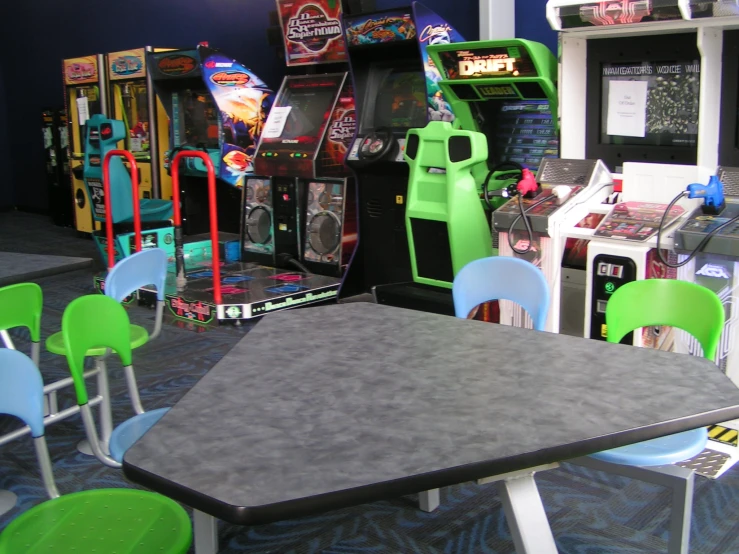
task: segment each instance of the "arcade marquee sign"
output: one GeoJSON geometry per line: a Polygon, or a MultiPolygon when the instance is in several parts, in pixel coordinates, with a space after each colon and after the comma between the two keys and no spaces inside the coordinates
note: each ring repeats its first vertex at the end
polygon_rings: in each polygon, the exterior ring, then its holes
{"type": "Polygon", "coordinates": [[[446,78],[452,80],[467,79],[525,77],[537,77],[538,74],[532,60],[526,51],[516,47],[496,47],[477,50],[451,50],[439,52],[446,78]]]}

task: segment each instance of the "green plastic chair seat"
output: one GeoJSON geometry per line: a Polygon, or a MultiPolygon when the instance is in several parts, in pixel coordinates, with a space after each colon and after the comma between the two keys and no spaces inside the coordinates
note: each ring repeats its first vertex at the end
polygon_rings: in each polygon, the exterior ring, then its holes
{"type": "Polygon", "coordinates": [[[37,553],[72,554],[108,554],[163,553],[178,554],[187,552],[192,542],[192,527],[187,512],[178,504],[169,498],[146,491],[127,489],[100,489],[64,495],[36,506],[19,516],[11,522],[0,536],[0,554],[33,554],[37,553]]]}
{"type": "MultiPolygon", "coordinates": [[[[131,349],[137,348],[147,343],[149,339],[149,332],[144,328],[137,325],[131,324],[131,349]]],[[[46,342],[46,347],[49,352],[59,355],[66,355],[63,336],[61,331],[50,336],[46,342]]],[[[104,347],[99,348],[93,348],[87,351],[86,356],[90,356],[94,357],[104,355],[107,349],[104,347]]]]}

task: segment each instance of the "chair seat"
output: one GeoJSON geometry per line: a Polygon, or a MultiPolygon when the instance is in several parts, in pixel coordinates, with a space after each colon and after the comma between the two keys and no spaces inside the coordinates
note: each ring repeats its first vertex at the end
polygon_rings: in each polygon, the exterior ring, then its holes
{"type": "Polygon", "coordinates": [[[98,489],[64,495],[36,506],[19,516],[11,522],[0,536],[0,554],[69,553],[164,553],[179,554],[187,552],[192,542],[192,529],[189,517],[183,508],[169,498],[147,491],[128,489],[98,489]]]}
{"type": "Polygon", "coordinates": [[[706,427],[638,443],[601,452],[592,455],[590,457],[603,461],[621,465],[642,466],[656,466],[672,464],[687,460],[703,451],[707,443],[708,435],[706,427]]]}
{"type": "Polygon", "coordinates": [[[138,415],[134,416],[115,428],[111,435],[109,443],[110,454],[113,459],[122,464],[124,453],[137,441],[168,412],[170,408],[162,408],[156,410],[148,411],[138,415]]]}
{"type": "Polygon", "coordinates": [[[139,204],[141,219],[143,221],[150,221],[167,220],[173,217],[173,204],[170,200],[154,199],[141,199],[139,204]]]}
{"type": "MultiPolygon", "coordinates": [[[[149,334],[147,330],[140,326],[131,324],[131,348],[135,349],[147,343],[149,339],[149,334]]],[[[59,355],[66,355],[62,332],[60,331],[47,338],[46,347],[49,352],[59,355]]],[[[95,357],[105,355],[106,348],[95,348],[89,350],[85,355],[95,357]]]]}

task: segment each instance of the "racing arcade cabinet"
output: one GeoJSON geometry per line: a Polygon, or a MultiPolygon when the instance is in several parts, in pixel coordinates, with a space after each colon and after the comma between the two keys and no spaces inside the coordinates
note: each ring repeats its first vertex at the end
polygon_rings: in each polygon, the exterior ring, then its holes
{"type": "Polygon", "coordinates": [[[404,157],[406,135],[409,129],[425,127],[428,121],[454,121],[454,116],[438,85],[441,76],[425,50],[431,44],[458,42],[464,40],[447,22],[417,1],[409,7],[345,17],[343,24],[356,92],[358,121],[357,134],[346,160],[356,176],[357,183],[360,227],[358,249],[345,279],[358,291],[373,291],[377,302],[418,308],[441,313],[454,313],[449,293],[429,303],[428,292],[433,293],[435,287],[413,289],[410,298],[404,287],[395,284],[411,282],[413,278],[406,226],[406,206],[408,189],[409,167],[404,157]]]}

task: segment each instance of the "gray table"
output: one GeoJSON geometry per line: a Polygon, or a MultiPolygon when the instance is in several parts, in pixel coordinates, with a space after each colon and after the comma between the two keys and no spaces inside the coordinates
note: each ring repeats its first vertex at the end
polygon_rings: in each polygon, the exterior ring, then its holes
{"type": "MultiPolygon", "coordinates": [[[[739,391],[712,363],[700,358],[490,324],[359,302],[285,312],[268,316],[227,354],[170,412],[125,455],[124,470],[128,478],[195,508],[196,551],[213,553],[217,547],[215,518],[245,525],[272,522],[532,468],[652,438],[739,417],[739,391]]],[[[536,552],[556,551],[531,471],[511,481],[504,504],[512,529],[539,537],[536,552]]]]}

